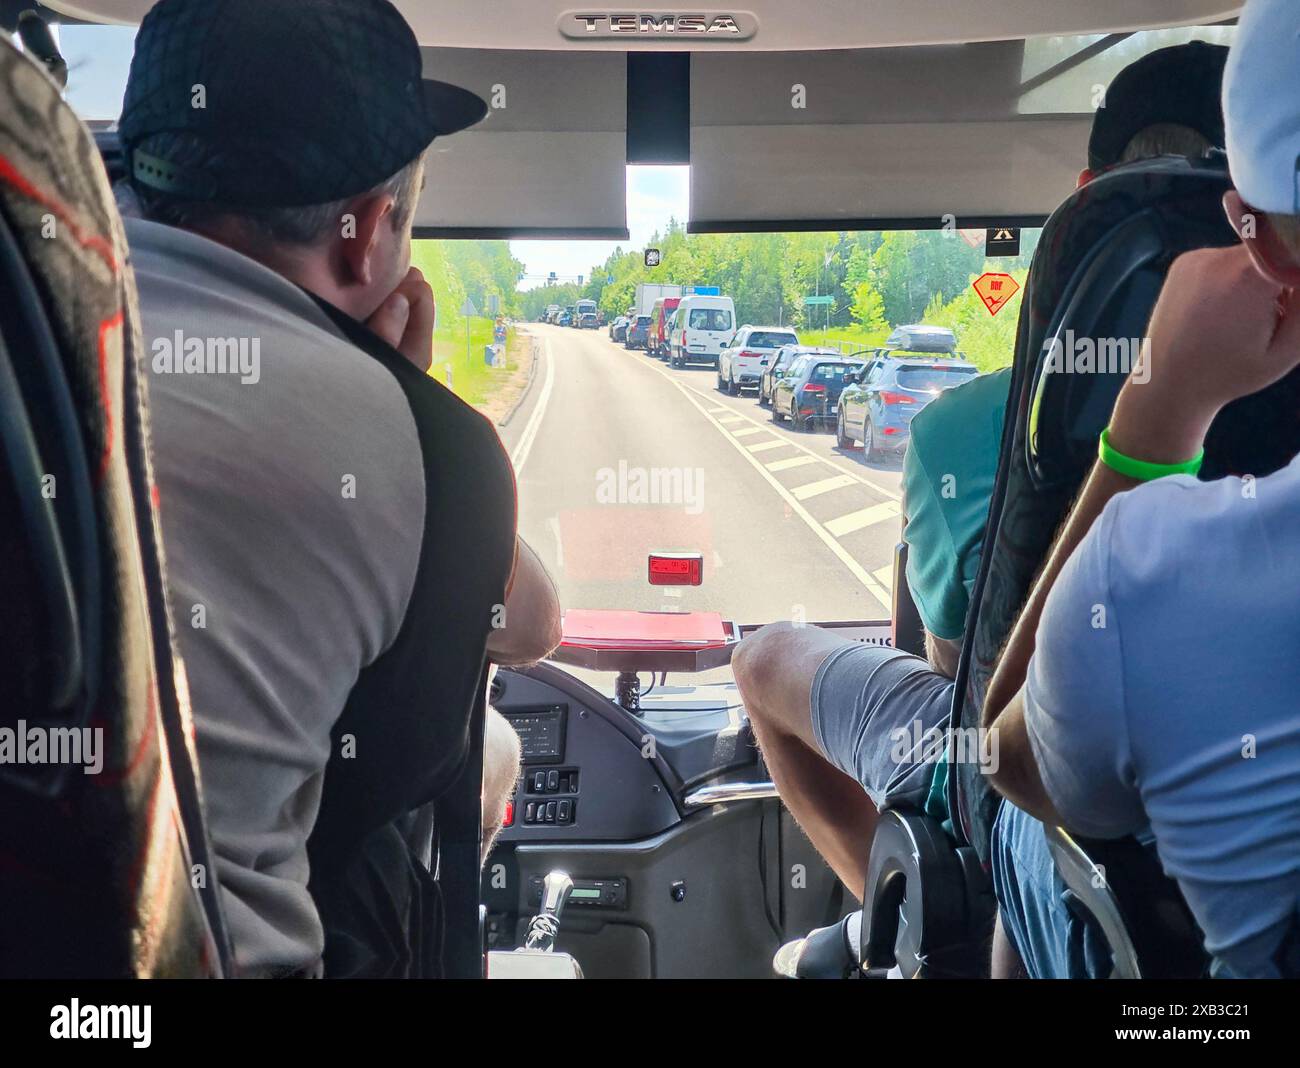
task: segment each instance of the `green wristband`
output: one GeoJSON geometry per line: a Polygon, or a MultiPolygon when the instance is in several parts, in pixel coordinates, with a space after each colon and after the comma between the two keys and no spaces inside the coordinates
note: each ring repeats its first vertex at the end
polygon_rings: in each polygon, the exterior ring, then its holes
{"type": "Polygon", "coordinates": [[[1109,439],[1109,428],[1100,434],[1098,455],[1101,462],[1119,474],[1141,481],[1149,481],[1170,475],[1183,474],[1195,475],[1200,471],[1204,457],[1204,452],[1202,448],[1195,457],[1185,462],[1174,464],[1159,464],[1136,459],[1119,452],[1111,446],[1109,439]]]}

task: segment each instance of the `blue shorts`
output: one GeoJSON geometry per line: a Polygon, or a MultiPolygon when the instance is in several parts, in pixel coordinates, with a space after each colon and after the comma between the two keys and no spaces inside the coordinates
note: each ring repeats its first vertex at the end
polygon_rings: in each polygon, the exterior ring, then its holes
{"type": "Polygon", "coordinates": [[[933,671],[924,659],[887,647],[857,643],[836,650],[821,663],[813,680],[810,697],[812,731],[820,749],[830,763],[860,783],[876,806],[905,804],[923,806],[936,765],[943,759],[955,682],[933,671]]]}
{"type": "Polygon", "coordinates": [[[1005,801],[1001,805],[992,831],[991,848],[992,879],[1004,927],[1031,978],[1104,978],[1111,973],[1111,957],[1109,949],[1098,928],[1071,911],[1065,903],[1066,886],[1056,870],[1041,822],[1005,801]]]}

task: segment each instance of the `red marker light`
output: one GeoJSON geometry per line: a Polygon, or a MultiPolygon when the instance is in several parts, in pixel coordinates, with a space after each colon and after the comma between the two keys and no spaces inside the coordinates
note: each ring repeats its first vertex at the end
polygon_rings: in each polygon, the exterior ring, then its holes
{"type": "Polygon", "coordinates": [[[514,802],[512,798],[506,802],[502,827],[511,827],[514,821],[514,802]]]}
{"type": "Polygon", "coordinates": [[[648,580],[651,585],[664,586],[688,585],[697,586],[702,584],[703,563],[701,553],[651,553],[648,558],[648,580]]]}

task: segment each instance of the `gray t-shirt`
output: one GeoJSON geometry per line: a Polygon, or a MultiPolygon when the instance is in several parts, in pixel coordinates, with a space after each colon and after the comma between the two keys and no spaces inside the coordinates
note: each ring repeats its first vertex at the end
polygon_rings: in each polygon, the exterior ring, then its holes
{"type": "Polygon", "coordinates": [[[1161,479],[1114,498],[1065,566],[1046,602],[1027,679],[1024,716],[1045,789],[1069,829],[1106,839],[1139,833],[1149,824],[1164,870],[1177,880],[1206,937],[1206,948],[1236,975],[1276,976],[1278,947],[1300,920],[1300,540],[1300,465],[1300,461],[1257,482],[1231,478],[1204,484],[1186,476],[1161,479]]]}
{"type": "Polygon", "coordinates": [[[401,626],[414,585],[425,518],[425,474],[414,418],[393,375],[346,340],[310,298],[276,272],[201,236],[157,224],[129,219],[127,231],[140,298],[154,459],[172,613],[188,678],[208,818],[237,964],[243,974],[312,966],[323,953],[322,925],[308,891],[307,838],[316,820],[333,727],[360,672],[391,645],[401,626]]]}

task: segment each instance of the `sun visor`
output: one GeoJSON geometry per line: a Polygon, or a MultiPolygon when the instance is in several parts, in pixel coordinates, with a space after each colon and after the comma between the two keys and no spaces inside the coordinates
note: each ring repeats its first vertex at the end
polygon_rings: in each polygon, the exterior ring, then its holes
{"type": "Polygon", "coordinates": [[[474,90],[490,105],[487,117],[474,128],[435,141],[427,157],[425,189],[416,211],[415,226],[417,237],[476,236],[626,238],[626,58],[620,54],[425,48],[424,75],[474,90]]]}
{"type": "Polygon", "coordinates": [[[1048,215],[1073,189],[1085,161],[1093,106],[1084,88],[1077,89],[1078,100],[1044,103],[1038,88],[1078,61],[1067,48],[1060,59],[1038,55],[1030,41],[769,55],[693,54],[691,82],[691,230],[698,232],[755,229],[792,229],[826,224],[849,228],[938,227],[952,216],[958,225],[1031,224],[1048,215]]]}

